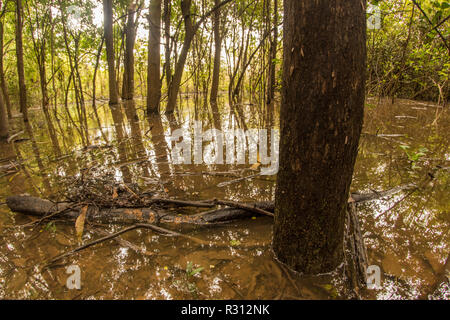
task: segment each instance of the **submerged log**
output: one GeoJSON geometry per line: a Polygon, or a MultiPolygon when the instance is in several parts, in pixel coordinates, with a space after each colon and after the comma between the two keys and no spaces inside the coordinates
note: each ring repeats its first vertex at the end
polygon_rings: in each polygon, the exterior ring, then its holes
{"type": "MultiPolygon", "coordinates": [[[[224,208],[193,215],[180,215],[157,208],[98,208],[93,206],[89,206],[86,216],[89,221],[105,223],[121,223],[125,224],[146,223],[153,223],[157,222],[170,223],[207,224],[227,221],[242,218],[251,217],[257,213],[238,208],[224,208]]],[[[26,195],[8,197],[5,202],[11,211],[39,217],[52,216],[56,215],[63,218],[74,219],[78,217],[82,204],[66,203],[55,203],[51,201],[26,195]]],[[[247,204],[251,207],[273,212],[274,207],[272,202],[256,202],[256,203],[247,204]]],[[[179,200],[178,204],[184,203],[179,200]]],[[[184,202],[187,205],[191,202],[184,202]]]]}
{"type": "MultiPolygon", "coordinates": [[[[248,218],[257,215],[262,215],[266,211],[265,215],[269,215],[274,212],[274,202],[257,202],[241,204],[236,207],[237,203],[228,201],[216,200],[212,202],[190,201],[167,199],[154,199],[148,207],[134,208],[100,208],[93,206],[89,206],[87,213],[87,218],[92,221],[98,221],[104,223],[140,223],[144,222],[155,223],[153,222],[200,224],[205,224],[223,222],[238,219],[248,218]],[[181,216],[175,213],[162,209],[156,205],[169,205],[211,208],[217,205],[223,205],[227,207],[192,215],[185,215],[181,216]]],[[[68,202],[58,203],[26,195],[10,196],[6,199],[6,203],[11,210],[15,212],[41,217],[55,215],[73,219],[78,217],[81,208],[84,204],[66,203],[68,202]]],[[[404,190],[415,188],[416,184],[406,184],[386,191],[376,192],[365,194],[360,194],[352,193],[349,202],[356,203],[360,203],[382,198],[404,190]]]]}

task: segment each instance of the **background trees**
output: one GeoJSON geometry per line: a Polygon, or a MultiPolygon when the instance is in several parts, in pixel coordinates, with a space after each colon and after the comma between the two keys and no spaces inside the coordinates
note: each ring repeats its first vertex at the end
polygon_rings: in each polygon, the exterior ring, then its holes
{"type": "Polygon", "coordinates": [[[367,44],[368,52],[368,72],[367,91],[371,95],[430,100],[443,102],[449,99],[449,45],[450,27],[449,23],[450,5],[448,1],[434,1],[422,0],[415,3],[411,1],[368,1],[378,5],[381,10],[381,29],[368,30],[367,44]],[[439,33],[444,37],[445,41],[440,37],[439,33]],[[418,6],[424,11],[419,11],[418,6]]]}
{"type": "MultiPolygon", "coordinates": [[[[180,92],[194,94],[198,103],[197,111],[210,111],[215,115],[229,100],[232,114],[239,120],[247,110],[243,103],[254,105],[264,116],[257,119],[258,123],[270,122],[279,96],[281,80],[281,29],[283,2],[279,0],[252,1],[248,0],[218,1],[192,0],[175,1],[161,0],[108,0],[107,40],[104,36],[104,9],[101,2],[92,0],[57,0],[33,1],[2,1],[0,16],[0,72],[0,85],[9,118],[19,111],[20,100],[24,106],[40,105],[45,114],[48,131],[57,136],[58,122],[52,127],[52,121],[62,119],[70,122],[86,145],[90,142],[87,136],[90,114],[99,119],[96,100],[111,99],[114,104],[120,99],[148,99],[147,110],[177,112],[180,92]],[[18,5],[21,13],[16,20],[18,5]],[[109,80],[109,71],[114,73],[109,80]]],[[[381,29],[367,31],[368,63],[368,79],[366,89],[370,95],[433,100],[443,104],[449,97],[449,74],[450,66],[448,48],[450,4],[445,0],[425,0],[413,2],[409,0],[395,0],[379,1],[371,0],[381,8],[381,29]]]]}

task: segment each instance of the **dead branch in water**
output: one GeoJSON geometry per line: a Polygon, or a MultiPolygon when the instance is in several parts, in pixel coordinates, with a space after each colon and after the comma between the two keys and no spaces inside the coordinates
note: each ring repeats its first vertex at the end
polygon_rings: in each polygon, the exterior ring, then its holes
{"type": "Polygon", "coordinates": [[[56,262],[75,253],[83,250],[111,239],[117,238],[119,236],[130,231],[143,228],[152,230],[166,235],[173,236],[182,237],[200,244],[209,245],[209,242],[190,236],[186,235],[151,224],[147,224],[139,223],[141,224],[136,224],[130,227],[125,228],[119,231],[105,236],[98,239],[85,244],[67,252],[57,256],[53,258],[45,265],[43,269],[47,268],[56,262]]]}
{"type": "Polygon", "coordinates": [[[242,204],[242,203],[224,200],[218,200],[216,199],[213,201],[215,205],[216,204],[223,205],[240,209],[258,214],[265,215],[272,217],[275,215],[271,212],[259,208],[255,205],[251,206],[246,204],[242,204]]]}

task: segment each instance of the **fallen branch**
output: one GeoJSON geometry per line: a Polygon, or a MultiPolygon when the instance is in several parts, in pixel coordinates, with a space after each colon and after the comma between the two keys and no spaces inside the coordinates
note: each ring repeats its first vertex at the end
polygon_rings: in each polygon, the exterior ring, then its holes
{"type": "MultiPolygon", "coordinates": [[[[128,241],[121,238],[122,237],[118,237],[113,239],[114,240],[119,244],[124,247],[127,247],[138,253],[148,256],[153,256],[156,254],[148,251],[144,248],[142,248],[128,241]]],[[[103,236],[107,236],[110,234],[109,233],[99,228],[97,228],[93,230],[93,231],[98,233],[103,236]]]]}
{"type": "Polygon", "coordinates": [[[173,231],[160,227],[150,224],[135,224],[135,225],[123,229],[119,231],[105,236],[85,244],[67,252],[57,256],[53,258],[45,265],[43,269],[44,269],[58,261],[75,253],[83,250],[111,239],[117,238],[119,236],[130,231],[143,228],[148,229],[171,236],[175,236],[182,237],[200,244],[209,245],[209,242],[186,235],[173,231]]]}
{"type": "Polygon", "coordinates": [[[214,207],[214,204],[209,203],[205,202],[193,201],[187,201],[170,199],[160,198],[153,198],[155,199],[151,199],[149,204],[173,204],[178,206],[191,207],[210,208],[214,207]]]}
{"type": "Polygon", "coordinates": [[[273,213],[257,207],[256,205],[251,206],[251,205],[242,204],[242,203],[224,200],[220,200],[214,199],[214,204],[224,205],[227,206],[245,210],[248,211],[258,214],[264,215],[272,217],[275,215],[273,213]]]}
{"type": "Polygon", "coordinates": [[[257,173],[259,174],[250,175],[245,177],[243,177],[229,181],[223,182],[218,184],[217,187],[222,187],[236,183],[242,181],[252,179],[256,177],[261,176],[261,173],[257,173]]]}

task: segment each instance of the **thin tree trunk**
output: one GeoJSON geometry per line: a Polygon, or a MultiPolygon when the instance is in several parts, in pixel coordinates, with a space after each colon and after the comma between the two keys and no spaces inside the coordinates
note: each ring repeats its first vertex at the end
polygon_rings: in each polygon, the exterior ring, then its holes
{"type": "Polygon", "coordinates": [[[56,136],[56,132],[52,122],[49,110],[49,100],[47,86],[47,82],[45,62],[45,40],[41,44],[40,53],[37,57],[40,62],[38,63],[40,80],[41,91],[42,99],[42,108],[47,125],[48,130],[52,143],[55,153],[58,157],[61,153],[61,151],[58,140],[56,136]]]}
{"type": "Polygon", "coordinates": [[[333,271],[343,260],[344,227],[347,203],[363,120],[366,47],[365,3],[357,0],[284,0],[284,57],[283,94],[281,114],[280,166],[277,183],[273,248],[278,258],[292,268],[300,272],[315,274],[333,271]]]}
{"type": "Polygon", "coordinates": [[[109,142],[102,128],[102,126],[98,112],[96,104],[96,83],[98,68],[99,68],[100,58],[104,43],[104,37],[102,37],[100,46],[99,47],[96,58],[96,63],[94,68],[94,72],[92,82],[93,87],[92,92],[92,106],[97,123],[99,127],[99,129],[103,138],[107,143],[109,142]]]}
{"type": "Polygon", "coordinates": [[[114,49],[113,26],[113,19],[112,0],[103,0],[104,16],[104,32],[106,47],[108,68],[109,80],[109,102],[110,106],[116,106],[119,102],[117,86],[115,70],[115,56],[114,49]]]}
{"type": "Polygon", "coordinates": [[[135,31],[135,16],[136,6],[133,2],[128,9],[127,23],[125,29],[125,34],[126,40],[125,44],[124,65],[124,70],[122,92],[122,100],[132,100],[134,97],[134,50],[136,34],[135,31]]]}
{"type": "MultiPolygon", "coordinates": [[[[160,66],[160,54],[161,32],[161,0],[151,0],[150,4],[149,25],[148,59],[147,93],[147,114],[155,114],[159,113],[161,93],[160,66]]],[[[166,63],[170,63],[168,60],[166,63]]]]}
{"type": "MultiPolygon", "coordinates": [[[[61,151],[49,110],[49,104],[50,102],[48,92],[48,87],[46,65],[46,41],[47,33],[45,28],[42,34],[38,35],[35,31],[33,23],[30,18],[29,24],[32,41],[37,64],[38,65],[39,75],[41,94],[41,105],[50,138],[51,139],[54,151],[57,156],[61,156],[61,151]]],[[[37,28],[39,28],[39,25],[43,25],[46,23],[45,18],[40,19],[39,17],[36,17],[37,28]]],[[[30,14],[29,6],[26,6],[27,10],[28,16],[32,16],[30,14]]]]}
{"type": "Polygon", "coordinates": [[[3,21],[0,21],[0,84],[3,95],[4,100],[9,120],[10,119],[12,118],[11,104],[10,100],[7,86],[4,71],[4,25],[3,21]]]}
{"type": "Polygon", "coordinates": [[[3,95],[0,91],[0,140],[4,140],[4,139],[8,138],[9,130],[9,126],[7,114],[3,97],[3,95]]]}
{"type": "MultiPolygon", "coordinates": [[[[219,112],[218,107],[217,100],[219,87],[220,73],[221,52],[222,46],[222,39],[220,33],[220,10],[216,10],[213,17],[214,37],[214,42],[215,50],[213,72],[212,83],[210,97],[210,102],[214,120],[217,128],[220,128],[219,112]]],[[[216,7],[219,3],[219,0],[215,0],[216,7]]]]}
{"type": "Polygon", "coordinates": [[[195,32],[191,17],[191,8],[192,0],[181,0],[181,8],[182,14],[184,18],[185,32],[185,36],[182,48],[176,64],[175,71],[168,92],[168,100],[166,109],[166,113],[173,113],[176,105],[178,93],[181,83],[188,52],[195,34],[195,32]]]}
{"type": "Polygon", "coordinates": [[[17,0],[16,3],[16,46],[17,66],[19,82],[19,96],[20,112],[22,113],[24,122],[28,122],[27,97],[25,79],[24,71],[23,48],[23,36],[22,32],[23,28],[23,20],[22,16],[23,12],[22,7],[22,0],[17,0]]]}

